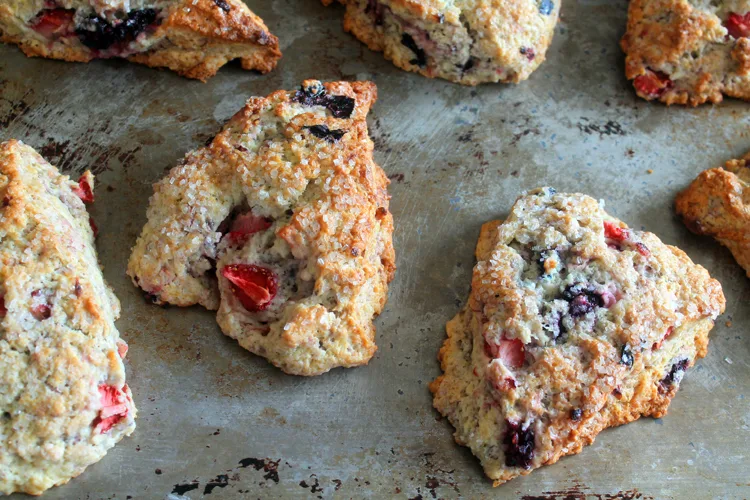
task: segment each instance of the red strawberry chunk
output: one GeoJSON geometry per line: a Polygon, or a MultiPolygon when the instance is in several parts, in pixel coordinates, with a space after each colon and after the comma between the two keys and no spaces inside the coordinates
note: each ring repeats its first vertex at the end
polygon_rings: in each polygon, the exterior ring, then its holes
{"type": "Polygon", "coordinates": [[[43,10],[30,27],[34,30],[47,38],[51,38],[67,34],[71,29],[73,24],[74,10],[69,9],[55,8],[57,9],[43,10]]]}
{"type": "Polygon", "coordinates": [[[525,349],[523,343],[520,339],[503,339],[498,343],[485,339],[485,352],[490,358],[499,359],[509,368],[517,368],[523,365],[525,358],[525,349]]]}
{"type": "Polygon", "coordinates": [[[128,396],[123,389],[119,389],[114,386],[104,384],[100,384],[98,388],[102,407],[92,424],[96,432],[101,433],[105,433],[122,420],[127,417],[129,411],[128,396]]]}
{"type": "Polygon", "coordinates": [[[31,293],[33,303],[30,309],[32,315],[36,320],[41,321],[45,320],[51,317],[51,309],[48,298],[44,294],[43,290],[36,290],[31,293]]]}
{"type": "Polygon", "coordinates": [[[230,288],[233,294],[248,311],[255,312],[267,309],[277,292],[277,278],[271,270],[257,265],[234,264],[223,267],[221,273],[230,283],[230,288]]]}
{"type": "Polygon", "coordinates": [[[624,241],[627,237],[627,229],[618,226],[614,223],[605,220],[604,225],[604,231],[605,237],[617,241],[624,241]]]}
{"type": "Polygon", "coordinates": [[[658,98],[668,90],[673,87],[674,83],[665,73],[658,71],[646,70],[646,73],[635,78],[634,85],[639,94],[648,99],[658,98]]]}
{"type": "Polygon", "coordinates": [[[73,192],[85,203],[88,204],[94,202],[94,197],[93,190],[86,175],[84,175],[79,179],[78,183],[78,187],[72,188],[73,192]]]}
{"type": "Polygon", "coordinates": [[[744,15],[740,15],[735,13],[730,13],[727,19],[724,23],[724,25],[730,36],[735,38],[750,37],[750,11],[744,15]]]}
{"type": "Polygon", "coordinates": [[[647,246],[644,244],[640,242],[636,242],[635,245],[636,249],[641,255],[645,257],[649,257],[650,256],[650,252],[647,246]]]}
{"type": "Polygon", "coordinates": [[[230,231],[227,235],[231,244],[236,245],[241,245],[245,243],[252,234],[267,230],[272,224],[272,220],[268,218],[260,217],[248,212],[248,213],[237,216],[233,222],[230,231]]]}
{"type": "Polygon", "coordinates": [[[125,358],[127,353],[129,349],[128,344],[121,340],[118,340],[116,346],[117,344],[117,348],[118,354],[123,360],[125,358]]]}

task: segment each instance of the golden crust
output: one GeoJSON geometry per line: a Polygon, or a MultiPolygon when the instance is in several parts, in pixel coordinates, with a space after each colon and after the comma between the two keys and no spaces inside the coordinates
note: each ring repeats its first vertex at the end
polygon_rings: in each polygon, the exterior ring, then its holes
{"type": "MultiPolygon", "coordinates": [[[[347,7],[343,26],[372,50],[384,52],[384,56],[398,67],[432,78],[436,77],[467,85],[475,85],[488,82],[518,82],[526,79],[544,61],[559,14],[560,0],[524,0],[520,1],[494,0],[419,1],[415,0],[338,0],[347,7]]],[[[323,0],[324,4],[329,5],[334,0],[323,0]]]]}
{"type": "MultiPolygon", "coordinates": [[[[172,3],[160,25],[142,41],[133,44],[129,54],[124,56],[130,61],[154,67],[166,67],[186,77],[205,81],[216,74],[219,69],[229,61],[239,59],[243,68],[266,73],[274,69],[281,54],[276,37],[270,33],[262,20],[238,0],[226,0],[221,3],[228,7],[228,11],[212,0],[180,0],[172,3]]],[[[7,6],[0,6],[0,41],[17,44],[28,57],[44,57],[74,62],[87,62],[102,56],[86,47],[74,37],[64,37],[52,42],[37,33],[27,25],[30,19],[22,17],[7,6]]]]}
{"type": "Polygon", "coordinates": [[[604,428],[623,424],[643,416],[663,416],[685,370],[707,352],[708,333],[726,304],[719,284],[680,250],[663,244],[653,234],[635,231],[604,212],[595,200],[583,195],[556,194],[547,188],[532,191],[518,199],[507,221],[484,224],[477,247],[477,263],[468,304],[447,325],[448,338],[438,354],[443,374],[431,384],[435,407],[454,425],[456,442],[470,447],[496,486],[558,460],[561,456],[578,453],[604,428]],[[531,454],[512,449],[507,437],[515,425],[525,431],[518,440],[529,439],[531,454]],[[519,359],[507,354],[507,346],[523,344],[519,359]]]}
{"type": "Polygon", "coordinates": [[[376,350],[372,320],[382,309],[395,268],[392,241],[393,221],[388,209],[387,177],[372,158],[373,145],[368,135],[366,116],[376,97],[376,87],[370,82],[325,83],[305,81],[302,90],[294,92],[278,91],[265,98],[251,98],[207,147],[191,153],[158,184],[150,204],[147,223],[131,254],[128,271],[135,283],[153,296],[155,302],[186,306],[198,303],[210,309],[219,309],[217,319],[223,331],[247,349],[266,358],[288,373],[314,376],[337,366],[365,365],[376,350]],[[222,270],[233,264],[262,265],[278,276],[278,294],[267,311],[248,312],[237,300],[222,270]],[[268,221],[266,227],[236,248],[231,246],[231,230],[222,227],[248,215],[268,221]],[[331,99],[344,106],[326,108],[331,99]]]}
{"type": "Polygon", "coordinates": [[[726,162],[724,168],[716,168],[704,171],[683,191],[676,197],[675,210],[689,229],[697,234],[712,236],[729,249],[750,278],[750,152],[743,158],[726,162]]]}
{"type": "MultiPolygon", "coordinates": [[[[634,81],[637,94],[647,100],[658,100],[667,104],[685,104],[696,106],[706,102],[721,103],[723,95],[750,100],[750,40],[744,37],[736,38],[730,35],[725,25],[731,12],[729,2],[697,4],[688,0],[632,0],[629,5],[627,30],[621,41],[621,46],[626,55],[625,77],[634,81]],[[654,92],[648,92],[649,85],[639,86],[637,78],[645,78],[657,71],[670,79],[668,87],[654,92]]],[[[746,12],[736,12],[742,16],[746,12]]]]}
{"type": "MultiPolygon", "coordinates": [[[[50,487],[65,483],[102,458],[117,441],[133,432],[136,411],[127,385],[123,363],[118,353],[124,349],[114,322],[120,311],[119,303],[104,281],[98,265],[88,215],[80,199],[72,192],[78,185],[60,173],[27,145],[13,140],[0,144],[0,236],[0,403],[0,495],[17,491],[37,495],[50,487]],[[95,422],[106,407],[100,396],[102,384],[117,393],[128,414],[101,432],[95,422]]],[[[88,172],[85,177],[90,185],[93,178],[88,172]]]]}

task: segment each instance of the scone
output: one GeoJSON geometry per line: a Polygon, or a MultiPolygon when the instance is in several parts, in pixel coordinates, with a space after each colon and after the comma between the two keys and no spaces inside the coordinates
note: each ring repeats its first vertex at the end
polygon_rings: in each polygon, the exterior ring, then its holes
{"type": "Polygon", "coordinates": [[[632,0],[629,5],[627,30],[621,41],[622,48],[626,54],[626,76],[633,84],[639,97],[649,100],[658,100],[667,104],[687,104],[695,106],[709,101],[715,103],[722,101],[723,95],[750,100],[750,0],[734,0],[699,1],[691,0],[632,0]]]}
{"type": "Polygon", "coordinates": [[[286,372],[301,375],[317,375],[339,366],[349,367],[366,364],[375,352],[373,317],[381,312],[395,268],[392,241],[393,221],[389,210],[388,179],[373,159],[373,144],[368,135],[366,116],[376,97],[376,86],[368,82],[323,83],[310,80],[295,92],[277,91],[265,98],[251,98],[207,147],[191,152],[155,186],[148,211],[148,220],[132,252],[127,272],[136,284],[146,291],[153,302],[185,306],[200,304],[209,309],[218,309],[217,320],[224,333],[286,372]]]}
{"type": "MultiPolygon", "coordinates": [[[[558,19],[561,0],[338,0],[347,7],[343,26],[372,50],[381,52],[399,68],[416,72],[431,78],[436,77],[467,85],[475,85],[488,82],[518,82],[526,79],[544,60],[558,19]]],[[[335,0],[322,0],[325,5],[331,4],[335,0]]]]}
{"type": "Polygon", "coordinates": [[[120,310],[119,302],[103,279],[94,247],[94,234],[83,202],[93,201],[93,177],[87,172],[77,184],[61,174],[30,147],[13,140],[0,144],[0,357],[0,494],[19,492],[37,495],[51,487],[65,483],[102,458],[111,447],[134,430],[136,411],[125,378],[123,360],[127,349],[114,324],[120,310]]]}
{"type": "Polygon", "coordinates": [[[243,68],[265,73],[273,69],[281,55],[276,37],[270,34],[264,23],[239,0],[10,0],[0,2],[0,41],[18,44],[27,56],[36,56],[80,62],[86,62],[99,58],[119,57],[154,67],[166,67],[184,76],[205,81],[231,60],[240,59],[243,68]]]}
{"type": "Polygon", "coordinates": [[[750,278],[750,152],[741,159],[728,161],[723,168],[716,168],[704,171],[689,186],[677,196],[675,205],[676,211],[689,229],[697,234],[712,236],[729,249],[750,278]]]}
{"type": "Polygon", "coordinates": [[[558,194],[548,187],[527,192],[517,200],[507,220],[484,224],[476,251],[477,259],[468,303],[447,326],[448,337],[439,355],[444,374],[431,383],[435,407],[454,425],[456,442],[470,447],[496,486],[513,478],[557,461],[562,456],[580,452],[601,430],[647,416],[664,416],[687,368],[707,352],[708,334],[716,318],[725,308],[721,285],[677,248],[663,244],[654,234],[634,230],[606,213],[597,201],[582,194],[558,194]]]}

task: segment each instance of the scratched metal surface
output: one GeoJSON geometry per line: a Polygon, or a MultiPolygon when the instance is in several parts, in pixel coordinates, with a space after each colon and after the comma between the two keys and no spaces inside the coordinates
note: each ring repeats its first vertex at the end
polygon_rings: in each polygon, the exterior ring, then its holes
{"type": "Polygon", "coordinates": [[[746,498],[750,496],[749,308],[750,283],[722,246],[691,234],[672,216],[673,196],[700,171],[750,150],[748,105],[737,101],[695,109],[667,108],[637,100],[623,76],[623,57],[617,45],[627,17],[625,0],[567,0],[547,62],[526,82],[518,86],[490,85],[472,89],[401,72],[342,31],[340,8],[323,8],[314,0],[249,1],[281,40],[284,56],[277,70],[265,77],[228,66],[206,85],[170,73],[113,61],[84,65],[28,59],[13,47],[0,46],[0,139],[21,138],[71,174],[89,167],[98,175],[98,199],[91,212],[101,230],[98,245],[106,276],[124,304],[118,327],[131,348],[127,360],[129,382],[140,411],[137,431],[79,478],[44,495],[49,499],[92,498],[174,498],[383,497],[420,498],[493,496],[499,498],[746,498]],[[493,490],[471,453],[453,443],[450,425],[433,411],[427,385],[440,371],[435,356],[444,338],[444,326],[468,295],[475,242],[481,222],[504,215],[520,191],[543,184],[604,198],[610,211],[632,225],[652,230],[668,243],[677,244],[723,283],[729,310],[714,329],[708,357],[689,372],[665,419],[645,419],[604,433],[582,453],[493,490]],[[379,351],[369,366],[307,379],[287,376],[222,335],[211,313],[200,309],[159,308],[146,303],[124,274],[128,253],[144,221],[150,185],[189,150],[204,143],[248,97],[295,86],[306,77],[325,79],[375,79],[381,93],[370,120],[376,158],[390,176],[399,267],[386,310],[377,321],[379,351]]]}

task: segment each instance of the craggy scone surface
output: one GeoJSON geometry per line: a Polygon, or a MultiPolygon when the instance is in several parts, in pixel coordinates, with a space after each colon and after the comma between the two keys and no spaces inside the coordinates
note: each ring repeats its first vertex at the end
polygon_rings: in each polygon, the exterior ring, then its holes
{"type": "Polygon", "coordinates": [[[188,154],[183,162],[155,185],[148,212],[148,220],[130,258],[127,274],[157,302],[185,306],[199,304],[218,311],[217,319],[224,333],[238,340],[244,348],[263,356],[289,374],[316,375],[338,366],[354,366],[367,363],[376,350],[372,320],[386,303],[387,285],[395,271],[387,177],[373,159],[373,145],[368,135],[366,116],[377,95],[375,85],[368,82],[328,83],[307,80],[298,91],[278,91],[265,98],[251,98],[208,146],[188,154]]]}
{"type": "Polygon", "coordinates": [[[186,77],[207,80],[229,61],[239,58],[243,68],[267,72],[273,69],[281,55],[276,37],[270,34],[263,21],[239,0],[11,0],[0,3],[0,41],[18,44],[26,55],[83,62],[98,58],[121,57],[153,67],[167,67],[186,77]]]}
{"type": "Polygon", "coordinates": [[[136,413],[127,384],[122,359],[127,349],[113,323],[120,311],[119,302],[104,281],[98,265],[89,218],[80,196],[88,201],[92,199],[91,174],[86,174],[79,185],[62,175],[31,148],[16,140],[0,144],[0,343],[0,494],[18,491],[37,495],[54,485],[63,484],[103,457],[109,448],[134,430],[136,413]]]}
{"type": "MultiPolygon", "coordinates": [[[[380,51],[398,67],[430,77],[437,77],[472,86],[487,82],[518,82],[526,79],[544,60],[558,19],[561,0],[339,0],[346,8],[344,27],[373,50],[380,51]]],[[[323,0],[323,4],[330,4],[335,0],[323,0]]]]}
{"type": "Polygon", "coordinates": [[[716,168],[704,171],[692,182],[690,186],[677,196],[675,206],[677,214],[681,217],[689,229],[695,233],[713,236],[730,250],[737,261],[750,277],[750,152],[740,159],[727,161],[723,168],[716,168]]]}
{"type": "Polygon", "coordinates": [[[456,442],[469,446],[496,485],[579,451],[605,427],[626,423],[642,416],[664,415],[686,369],[706,354],[709,330],[726,305],[720,284],[678,249],[664,244],[653,234],[629,229],[620,221],[608,215],[594,199],[580,194],[557,194],[549,187],[528,192],[517,200],[507,221],[484,224],[479,240],[469,302],[447,326],[448,337],[439,354],[444,374],[431,384],[435,406],[454,425],[456,442]]]}
{"type": "Polygon", "coordinates": [[[627,30],[620,44],[626,54],[626,75],[633,83],[638,95],[644,99],[661,101],[668,104],[687,104],[695,106],[707,102],[720,102],[724,95],[750,100],[750,32],[750,0],[632,0],[629,5],[627,30]]]}

